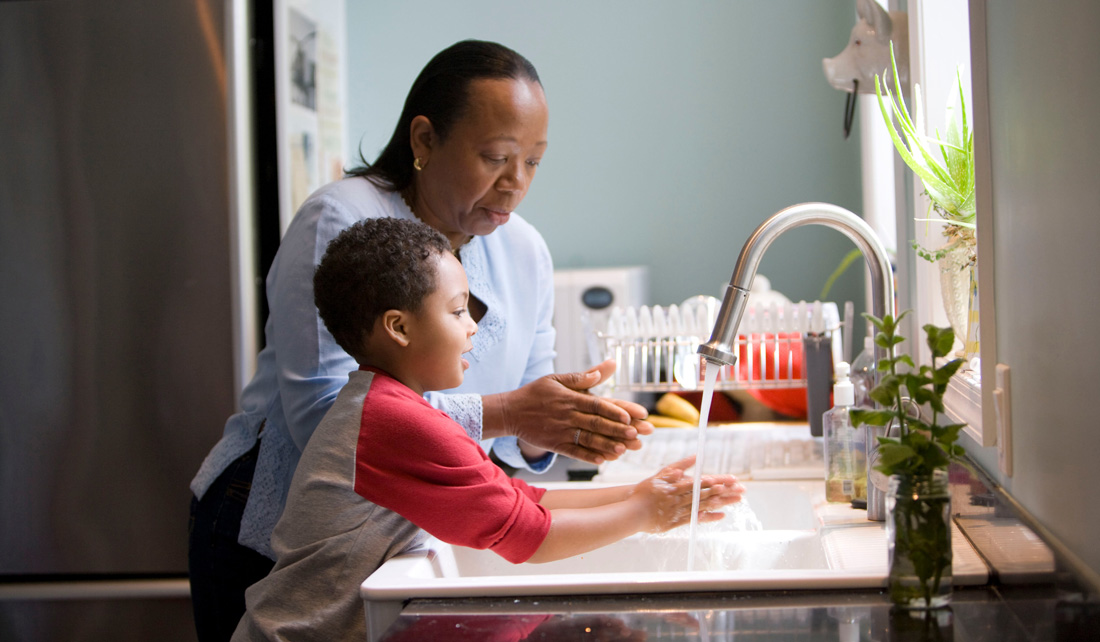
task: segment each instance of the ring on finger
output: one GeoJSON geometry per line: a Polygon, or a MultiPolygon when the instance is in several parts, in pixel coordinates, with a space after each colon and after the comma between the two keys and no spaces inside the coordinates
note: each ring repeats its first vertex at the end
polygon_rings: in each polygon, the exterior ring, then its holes
{"type": "Polygon", "coordinates": [[[579,440],[581,432],[581,429],[577,429],[574,434],[573,441],[574,445],[579,445],[579,440]]]}

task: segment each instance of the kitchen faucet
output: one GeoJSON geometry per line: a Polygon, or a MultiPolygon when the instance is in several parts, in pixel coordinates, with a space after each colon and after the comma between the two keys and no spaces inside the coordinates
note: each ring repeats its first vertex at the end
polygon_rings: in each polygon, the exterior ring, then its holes
{"type": "MultiPolygon", "coordinates": [[[[867,223],[848,210],[827,203],[802,203],[779,211],[763,222],[746,241],[740,253],[717,316],[710,340],[698,348],[698,352],[710,363],[721,365],[734,365],[737,358],[737,330],[746,307],[751,286],[764,253],[773,241],[788,230],[810,224],[822,225],[842,232],[858,246],[870,271],[872,286],[872,314],[881,319],[887,314],[895,315],[892,272],[888,255],[877,235],[867,223]]],[[[884,520],[884,489],[874,488],[868,483],[868,519],[884,520]]],[[[867,442],[868,473],[870,482],[878,444],[870,433],[867,442]]],[[[875,345],[875,363],[887,356],[885,349],[875,345]]],[[[874,376],[876,385],[879,377],[876,369],[874,376]]]]}

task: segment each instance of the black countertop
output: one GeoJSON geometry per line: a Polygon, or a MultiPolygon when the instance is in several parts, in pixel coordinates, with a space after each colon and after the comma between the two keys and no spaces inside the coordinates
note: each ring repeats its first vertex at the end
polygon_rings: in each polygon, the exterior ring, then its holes
{"type": "Polygon", "coordinates": [[[1095,604],[1083,602],[1051,585],[1024,587],[988,587],[956,590],[949,608],[924,613],[893,610],[884,592],[785,592],[781,593],[605,596],[578,598],[553,597],[513,599],[413,600],[382,639],[388,642],[431,640],[481,641],[676,640],[724,641],[728,640],[897,641],[924,640],[965,642],[1066,641],[1100,640],[1100,612],[1095,604]]]}

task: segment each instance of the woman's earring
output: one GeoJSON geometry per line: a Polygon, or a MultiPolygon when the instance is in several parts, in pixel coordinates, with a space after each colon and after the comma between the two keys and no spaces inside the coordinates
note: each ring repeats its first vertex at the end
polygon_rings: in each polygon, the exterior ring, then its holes
{"type": "Polygon", "coordinates": [[[413,165],[414,169],[419,172],[420,171],[424,168],[422,164],[421,165],[421,160],[419,156],[414,159],[413,165]]]}

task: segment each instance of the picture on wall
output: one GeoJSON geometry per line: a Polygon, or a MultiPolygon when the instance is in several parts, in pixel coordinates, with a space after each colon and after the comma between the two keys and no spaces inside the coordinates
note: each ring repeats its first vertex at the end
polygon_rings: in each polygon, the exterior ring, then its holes
{"type": "Polygon", "coordinates": [[[280,228],[284,233],[300,204],[317,188],[341,177],[347,156],[345,139],[346,105],[346,68],[345,0],[280,0],[276,7],[276,84],[279,173],[280,228]]]}

